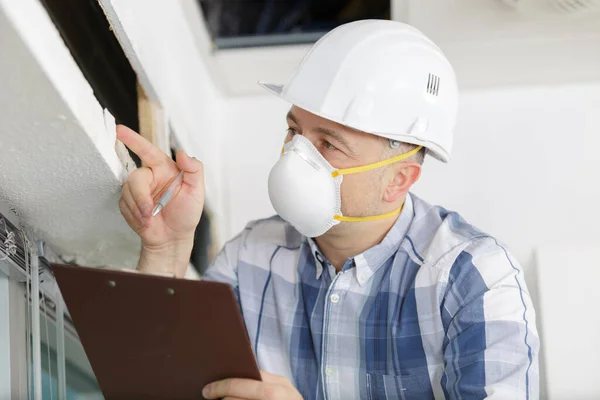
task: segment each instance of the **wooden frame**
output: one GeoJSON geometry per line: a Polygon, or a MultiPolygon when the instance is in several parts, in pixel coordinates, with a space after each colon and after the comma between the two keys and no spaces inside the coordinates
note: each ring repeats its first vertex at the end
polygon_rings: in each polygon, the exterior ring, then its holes
{"type": "Polygon", "coordinates": [[[170,146],[170,134],[168,122],[165,114],[159,104],[149,98],[141,85],[138,81],[137,88],[138,102],[139,134],[161,149],[165,153],[170,156],[171,151],[170,146]]]}

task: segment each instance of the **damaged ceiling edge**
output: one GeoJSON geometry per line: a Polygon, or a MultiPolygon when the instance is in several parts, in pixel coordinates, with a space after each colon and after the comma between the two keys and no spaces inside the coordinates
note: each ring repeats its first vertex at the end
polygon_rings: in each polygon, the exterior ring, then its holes
{"type": "Polygon", "coordinates": [[[115,150],[114,132],[107,132],[104,112],[42,5],[37,0],[0,0],[0,48],[4,49],[0,62],[0,76],[3,82],[0,97],[0,113],[4,113],[3,123],[0,127],[0,199],[16,209],[25,225],[32,229],[64,258],[85,265],[135,266],[139,249],[139,240],[123,220],[118,209],[118,202],[122,180],[127,174],[122,162],[129,162],[124,156],[122,161],[115,150]]]}
{"type": "Polygon", "coordinates": [[[120,20],[115,13],[111,2],[102,0],[98,0],[98,3],[102,9],[112,31],[120,45],[132,68],[135,72],[139,83],[142,87],[146,97],[152,101],[157,103],[161,103],[159,97],[155,89],[144,70],[131,41],[125,32],[120,20]]]}
{"type": "Polygon", "coordinates": [[[67,47],[64,43],[58,31],[40,2],[35,0],[21,0],[17,2],[8,0],[0,0],[0,6],[41,68],[55,86],[60,96],[65,102],[84,131],[97,146],[100,153],[104,158],[116,177],[121,177],[123,173],[123,166],[114,149],[114,142],[110,141],[110,136],[106,134],[103,110],[94,95],[91,87],[80,70],[67,47]]]}
{"type": "Polygon", "coordinates": [[[210,71],[215,66],[211,43],[197,43],[204,40],[211,41],[208,35],[198,36],[190,25],[198,22],[202,18],[189,18],[190,0],[149,2],[145,0],[98,0],[114,32],[148,96],[162,107],[170,125],[173,129],[172,135],[187,153],[201,160],[205,164],[206,204],[210,209],[213,221],[219,228],[217,241],[222,244],[229,234],[225,229],[227,214],[225,208],[221,146],[221,138],[217,133],[224,124],[225,97],[215,82],[210,71]]]}

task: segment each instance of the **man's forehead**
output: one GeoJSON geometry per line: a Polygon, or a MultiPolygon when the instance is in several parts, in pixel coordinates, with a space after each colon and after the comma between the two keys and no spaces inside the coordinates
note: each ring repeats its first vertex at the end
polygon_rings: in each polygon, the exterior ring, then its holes
{"type": "Polygon", "coordinates": [[[317,115],[294,105],[289,111],[287,117],[299,125],[325,128],[330,130],[334,130],[343,134],[346,133],[356,136],[363,136],[370,139],[377,136],[371,134],[342,124],[317,115]]]}

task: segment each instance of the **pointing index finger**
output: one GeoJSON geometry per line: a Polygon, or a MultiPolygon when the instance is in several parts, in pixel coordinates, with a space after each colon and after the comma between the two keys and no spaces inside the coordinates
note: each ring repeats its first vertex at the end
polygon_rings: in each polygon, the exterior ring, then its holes
{"type": "Polygon", "coordinates": [[[149,167],[154,167],[160,165],[166,161],[170,161],[170,158],[146,139],[131,129],[123,125],[117,125],[117,138],[122,142],[141,159],[143,163],[149,167]]]}

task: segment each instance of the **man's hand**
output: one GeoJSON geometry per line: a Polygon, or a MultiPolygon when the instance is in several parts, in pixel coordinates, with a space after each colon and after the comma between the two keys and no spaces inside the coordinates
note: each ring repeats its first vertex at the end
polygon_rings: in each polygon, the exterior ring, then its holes
{"type": "Polygon", "coordinates": [[[121,212],[129,225],[142,239],[142,252],[138,267],[141,271],[171,273],[181,278],[185,272],[193,244],[195,228],[199,222],[204,207],[204,180],[202,163],[181,151],[176,154],[176,162],[144,138],[125,126],[119,125],[117,129],[117,138],[142,159],[143,166],[130,174],[124,186],[119,204],[121,212]],[[164,209],[156,216],[151,216],[153,208],[163,192],[176,177],[180,170],[184,171],[181,187],[164,209]]]}
{"type": "Polygon", "coordinates": [[[261,371],[262,381],[258,381],[247,379],[227,379],[209,384],[203,389],[203,396],[207,399],[250,400],[302,400],[302,397],[290,381],[283,377],[267,373],[261,371]]]}

